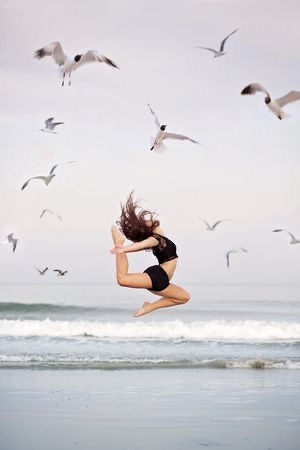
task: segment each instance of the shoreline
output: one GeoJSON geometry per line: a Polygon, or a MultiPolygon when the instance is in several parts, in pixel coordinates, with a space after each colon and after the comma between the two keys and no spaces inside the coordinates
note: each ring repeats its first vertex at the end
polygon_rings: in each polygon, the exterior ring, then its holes
{"type": "Polygon", "coordinates": [[[44,370],[12,369],[0,370],[0,450],[69,450],[73,449],[92,450],[101,448],[109,450],[151,450],[156,449],[175,450],[179,449],[194,450],[205,447],[214,450],[224,447],[236,450],[268,450],[298,450],[300,439],[300,415],[299,411],[300,383],[298,372],[287,370],[223,370],[206,368],[201,370],[182,369],[97,371],[93,370],[44,370]]]}

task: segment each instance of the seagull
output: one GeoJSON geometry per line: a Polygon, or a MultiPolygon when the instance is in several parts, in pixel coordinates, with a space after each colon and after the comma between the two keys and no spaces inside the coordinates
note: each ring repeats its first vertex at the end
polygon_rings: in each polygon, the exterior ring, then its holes
{"type": "Polygon", "coordinates": [[[59,269],[54,269],[53,271],[58,273],[56,274],[60,277],[65,276],[68,272],[67,270],[63,271],[59,269]]]}
{"type": "Polygon", "coordinates": [[[233,30],[230,34],[225,37],[221,43],[219,51],[211,48],[203,47],[195,47],[197,48],[204,49],[210,51],[214,53],[214,58],[220,57],[225,55],[224,48],[226,41],[230,36],[238,31],[238,29],[233,30]]]}
{"type": "Polygon", "coordinates": [[[54,130],[56,126],[63,124],[65,123],[63,122],[53,122],[54,118],[53,117],[49,117],[51,118],[46,119],[45,124],[45,128],[40,130],[40,131],[57,134],[57,132],[56,131],[52,131],[54,130]]]}
{"type": "Polygon", "coordinates": [[[157,129],[157,133],[155,139],[154,137],[154,142],[150,150],[154,150],[161,153],[163,152],[168,148],[162,142],[166,139],[187,140],[193,143],[198,144],[200,143],[186,136],[178,134],[170,133],[166,132],[165,130],[167,125],[160,125],[159,121],[156,114],[155,113],[152,109],[148,103],[148,106],[152,115],[154,116],[155,122],[157,129]]]}
{"type": "MultiPolygon", "coordinates": [[[[22,191],[27,187],[31,180],[39,179],[40,180],[44,181],[47,187],[51,181],[52,181],[56,174],[54,173],[56,169],[60,164],[55,164],[51,169],[48,175],[44,176],[39,176],[33,177],[29,179],[25,182],[21,188],[22,191]]],[[[69,161],[61,164],[67,164],[77,162],[72,160],[73,161],[69,161]]]]}
{"type": "Polygon", "coordinates": [[[36,269],[42,277],[43,276],[44,276],[46,272],[48,269],[48,267],[47,267],[43,270],[41,270],[37,268],[36,269]]]}
{"type": "Polygon", "coordinates": [[[230,268],[230,261],[229,257],[231,253],[232,254],[240,252],[248,253],[248,250],[242,247],[236,247],[238,248],[230,249],[226,254],[227,267],[230,268]]]}
{"type": "Polygon", "coordinates": [[[300,242],[300,240],[296,238],[293,234],[288,231],[284,229],[274,229],[273,232],[285,232],[289,234],[291,238],[290,245],[299,244],[300,242]]]}
{"type": "Polygon", "coordinates": [[[15,233],[10,233],[7,237],[5,241],[3,242],[6,243],[11,243],[13,247],[13,252],[15,252],[18,240],[19,239],[14,238],[13,235],[15,233]]]}
{"type": "Polygon", "coordinates": [[[56,64],[60,67],[60,71],[63,77],[62,84],[63,87],[64,83],[66,74],[69,74],[69,87],[71,84],[71,73],[79,67],[87,63],[92,62],[96,62],[105,63],[115,68],[119,68],[116,63],[111,60],[98,52],[94,50],[90,50],[82,54],[77,54],[74,58],[70,58],[66,55],[64,53],[60,42],[54,42],[46,46],[39,49],[35,52],[35,58],[40,59],[44,58],[46,56],[52,56],[56,64]]]}
{"type": "Polygon", "coordinates": [[[265,103],[270,110],[272,112],[281,120],[287,116],[286,112],[281,108],[287,104],[300,100],[300,91],[291,91],[287,94],[279,98],[272,100],[270,95],[264,87],[258,83],[252,83],[247,86],[241,91],[241,95],[253,95],[257,92],[262,92],[266,95],[265,99],[265,103]]]}
{"type": "Polygon", "coordinates": [[[206,225],[207,232],[208,231],[215,231],[216,227],[221,223],[229,220],[231,219],[225,219],[216,221],[213,225],[209,225],[207,221],[203,219],[201,219],[206,225]]]}
{"type": "Polygon", "coordinates": [[[59,220],[62,220],[62,218],[58,213],[47,208],[43,210],[40,216],[41,219],[45,214],[47,212],[53,215],[53,214],[56,215],[59,220]]]}

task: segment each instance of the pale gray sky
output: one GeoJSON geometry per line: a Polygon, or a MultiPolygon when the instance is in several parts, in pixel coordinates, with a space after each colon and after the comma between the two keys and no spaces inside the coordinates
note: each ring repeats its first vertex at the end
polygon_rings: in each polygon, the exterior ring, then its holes
{"type": "MultiPolygon", "coordinates": [[[[20,240],[16,253],[12,255],[10,247],[0,245],[0,281],[40,281],[32,267],[44,266],[69,268],[69,281],[113,282],[114,278],[114,259],[110,254],[110,225],[119,215],[119,204],[133,188],[148,208],[157,210],[167,235],[176,242],[180,258],[174,282],[260,282],[273,283],[298,282],[300,248],[288,246],[288,236],[271,234],[274,227],[286,227],[300,236],[300,156],[300,102],[286,107],[291,118],[281,122],[266,110],[262,95],[246,98],[240,96],[241,89],[250,82],[261,82],[275,98],[300,87],[299,36],[300,3],[296,1],[240,1],[134,0],[73,2],[68,0],[36,1],[1,0],[1,58],[0,62],[1,128],[0,180],[1,198],[0,232],[2,241],[12,230],[20,240]],[[92,64],[74,72],[72,87],[61,88],[56,67],[50,58],[38,61],[32,57],[35,50],[58,39],[69,56],[94,48],[120,64],[120,72],[103,65],[92,64]],[[204,143],[202,147],[186,142],[170,142],[164,155],[149,152],[150,138],[155,132],[155,125],[147,107],[148,101],[170,131],[183,133],[204,143]],[[20,186],[29,177],[48,172],[52,164],[76,159],[79,163],[57,169],[57,176],[48,188],[37,182],[21,193],[20,186]],[[215,60],[209,52],[194,48],[200,45],[216,48],[224,37],[236,27],[240,30],[227,41],[227,56],[215,60]],[[65,123],[57,136],[38,132],[46,118],[52,116],[65,123]],[[241,245],[248,248],[250,253],[233,256],[231,273],[226,268],[224,254],[229,247],[241,245]],[[200,217],[212,221],[222,218],[231,218],[215,233],[206,233],[200,217]],[[42,208],[54,208],[64,217],[61,223],[49,216],[39,220],[42,208]]],[[[129,256],[132,270],[141,272],[155,261],[150,253],[129,256]]],[[[55,274],[49,274],[49,281],[56,281],[55,274]]]]}

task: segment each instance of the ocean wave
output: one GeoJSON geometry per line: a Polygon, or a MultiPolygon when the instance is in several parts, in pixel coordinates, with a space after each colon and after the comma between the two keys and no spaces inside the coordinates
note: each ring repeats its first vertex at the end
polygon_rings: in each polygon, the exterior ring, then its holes
{"type": "Polygon", "coordinates": [[[22,314],[40,313],[45,315],[53,313],[60,314],[75,314],[79,315],[83,314],[104,313],[102,312],[110,313],[128,311],[128,308],[115,308],[94,306],[86,306],[66,305],[62,304],[40,303],[32,303],[10,302],[0,302],[0,315],[12,314],[16,314],[18,315],[22,314]]]}
{"type": "Polygon", "coordinates": [[[179,320],[160,322],[145,322],[141,321],[135,322],[105,322],[80,320],[82,321],[67,321],[46,319],[42,320],[16,320],[2,319],[0,323],[0,336],[19,336],[27,337],[31,336],[52,337],[74,337],[79,336],[128,340],[165,340],[174,339],[198,341],[230,341],[234,342],[247,341],[263,342],[286,341],[300,341],[300,323],[293,323],[289,322],[249,320],[231,321],[219,320],[184,322],[179,320]]]}
{"type": "Polygon", "coordinates": [[[124,369],[152,369],[156,368],[183,369],[192,368],[247,369],[300,369],[300,360],[282,359],[249,359],[243,358],[221,359],[180,359],[176,360],[157,358],[139,358],[133,359],[119,358],[103,359],[95,357],[79,355],[72,355],[70,356],[53,354],[39,355],[32,355],[28,354],[24,355],[12,355],[0,354],[0,368],[12,367],[17,368],[30,367],[63,369],[61,368],[86,369],[119,370],[124,369]]]}

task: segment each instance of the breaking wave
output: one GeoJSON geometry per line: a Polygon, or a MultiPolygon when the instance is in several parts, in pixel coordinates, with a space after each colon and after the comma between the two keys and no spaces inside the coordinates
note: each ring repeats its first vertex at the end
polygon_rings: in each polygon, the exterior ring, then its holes
{"type": "Polygon", "coordinates": [[[186,358],[182,359],[144,358],[117,358],[103,359],[99,357],[80,355],[67,355],[50,354],[38,355],[34,354],[18,355],[12,355],[0,354],[0,368],[18,368],[31,367],[61,369],[97,369],[101,370],[142,369],[157,369],[161,368],[174,369],[200,368],[237,369],[300,369],[300,359],[279,359],[267,358],[253,359],[245,358],[212,359],[186,358]]]}
{"type": "Polygon", "coordinates": [[[219,320],[184,322],[179,320],[160,322],[153,321],[149,322],[140,321],[136,322],[109,322],[78,320],[73,321],[45,319],[41,320],[16,320],[2,319],[0,323],[0,336],[18,336],[27,337],[32,336],[61,337],[65,338],[79,336],[128,340],[162,340],[175,339],[201,341],[224,341],[239,342],[248,341],[263,342],[286,341],[300,341],[300,323],[272,321],[246,320],[234,321],[219,320]]]}

